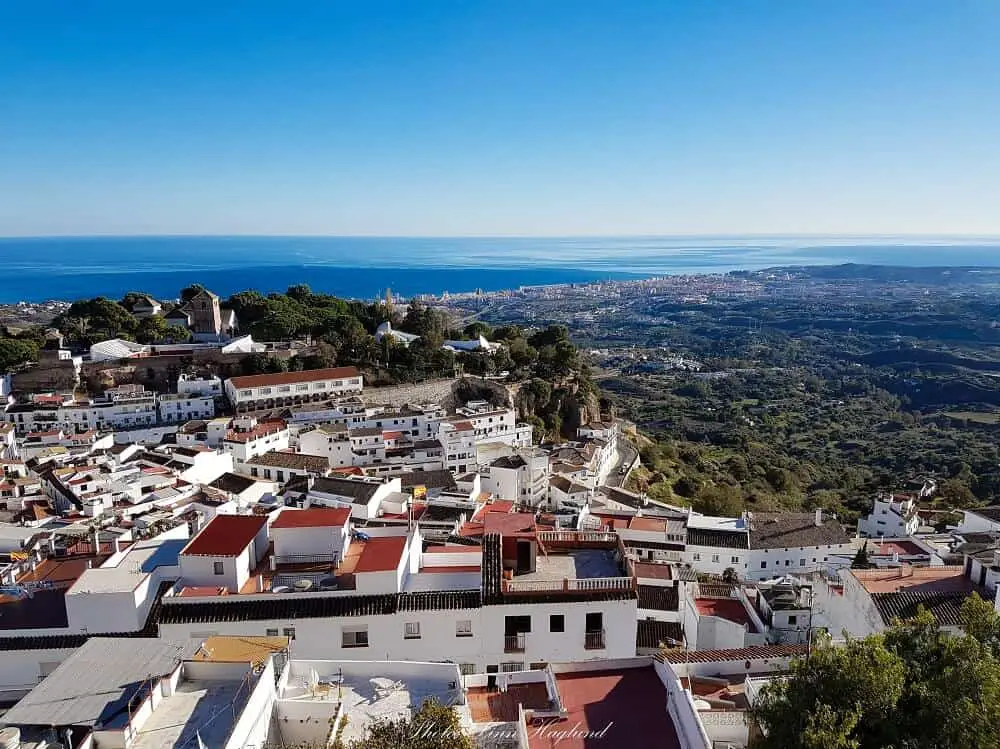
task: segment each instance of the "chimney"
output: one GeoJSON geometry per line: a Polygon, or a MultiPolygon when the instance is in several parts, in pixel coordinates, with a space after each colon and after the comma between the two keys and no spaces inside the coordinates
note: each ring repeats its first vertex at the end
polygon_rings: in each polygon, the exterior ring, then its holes
{"type": "Polygon", "coordinates": [[[817,527],[821,527],[823,524],[823,514],[821,508],[817,508],[815,511],[815,517],[814,522],[817,527]]]}
{"type": "Polygon", "coordinates": [[[91,537],[92,553],[96,554],[100,552],[100,542],[99,529],[95,526],[91,528],[91,532],[90,537],[91,537]]]}
{"type": "Polygon", "coordinates": [[[120,538],[116,535],[113,540],[114,549],[114,553],[116,554],[120,553],[120,538]]]}

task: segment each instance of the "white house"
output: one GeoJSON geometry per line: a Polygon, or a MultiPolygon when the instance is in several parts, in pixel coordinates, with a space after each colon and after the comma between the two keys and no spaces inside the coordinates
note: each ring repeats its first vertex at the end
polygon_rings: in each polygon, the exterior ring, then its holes
{"type": "Polygon", "coordinates": [[[350,537],[350,510],[346,508],[320,508],[303,509],[285,508],[271,524],[270,533],[274,547],[274,558],[277,564],[301,562],[335,562],[342,559],[350,537]]]}
{"type": "Polygon", "coordinates": [[[222,440],[222,449],[231,455],[236,465],[245,465],[253,458],[268,452],[285,450],[289,448],[290,435],[287,425],[283,420],[259,421],[250,417],[238,417],[232,421],[231,428],[222,440]]]}
{"type": "Polygon", "coordinates": [[[521,504],[537,507],[543,503],[548,492],[549,459],[543,450],[524,448],[494,460],[482,474],[482,488],[500,499],[512,500],[521,504]]]}
{"type": "Polygon", "coordinates": [[[304,506],[337,507],[345,507],[350,508],[353,518],[364,520],[377,518],[381,503],[394,497],[405,502],[408,498],[402,494],[401,478],[349,477],[334,477],[318,478],[310,482],[307,493],[303,499],[304,506]]]}
{"type": "Polygon", "coordinates": [[[268,549],[267,516],[216,515],[180,552],[180,568],[182,584],[186,587],[224,588],[231,593],[238,593],[247,582],[251,571],[264,556],[268,549]]]}
{"type": "Polygon", "coordinates": [[[896,496],[889,494],[876,497],[872,512],[867,516],[858,519],[858,535],[875,538],[879,537],[898,538],[910,536],[916,533],[920,523],[917,513],[917,506],[916,501],[913,497],[904,495],[896,496]]]}

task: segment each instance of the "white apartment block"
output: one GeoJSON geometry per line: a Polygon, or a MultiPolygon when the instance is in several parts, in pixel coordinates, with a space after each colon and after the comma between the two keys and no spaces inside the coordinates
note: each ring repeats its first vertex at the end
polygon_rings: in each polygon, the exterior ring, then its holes
{"type": "Polygon", "coordinates": [[[158,411],[160,423],[171,423],[178,424],[198,419],[211,419],[215,417],[215,397],[211,395],[201,395],[189,393],[163,394],[158,399],[158,411]]]}
{"type": "Polygon", "coordinates": [[[510,454],[493,460],[481,473],[483,491],[490,492],[496,499],[509,500],[528,506],[539,507],[546,500],[548,493],[549,471],[549,458],[543,450],[528,447],[513,450],[510,454]]]}
{"type": "Polygon", "coordinates": [[[230,378],[225,383],[226,396],[237,411],[242,412],[319,402],[361,392],[363,388],[362,376],[355,367],[342,367],[315,370],[246,376],[230,378]]]}

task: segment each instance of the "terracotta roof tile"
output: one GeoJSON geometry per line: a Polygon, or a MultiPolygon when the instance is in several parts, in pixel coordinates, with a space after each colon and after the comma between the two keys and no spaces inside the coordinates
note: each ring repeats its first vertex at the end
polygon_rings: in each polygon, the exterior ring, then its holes
{"type": "Polygon", "coordinates": [[[237,556],[250,544],[267,521],[267,516],[216,515],[187,545],[182,551],[181,555],[218,556],[230,557],[237,556]]]}

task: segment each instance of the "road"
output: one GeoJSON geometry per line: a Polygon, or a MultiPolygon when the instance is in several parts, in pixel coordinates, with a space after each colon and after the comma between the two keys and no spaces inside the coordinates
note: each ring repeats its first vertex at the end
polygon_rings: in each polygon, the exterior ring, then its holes
{"type": "Polygon", "coordinates": [[[618,455],[616,463],[608,477],[604,483],[604,486],[619,488],[623,486],[627,479],[628,475],[620,473],[621,466],[631,466],[635,460],[637,455],[637,451],[635,447],[622,438],[619,438],[617,448],[618,455]]]}

